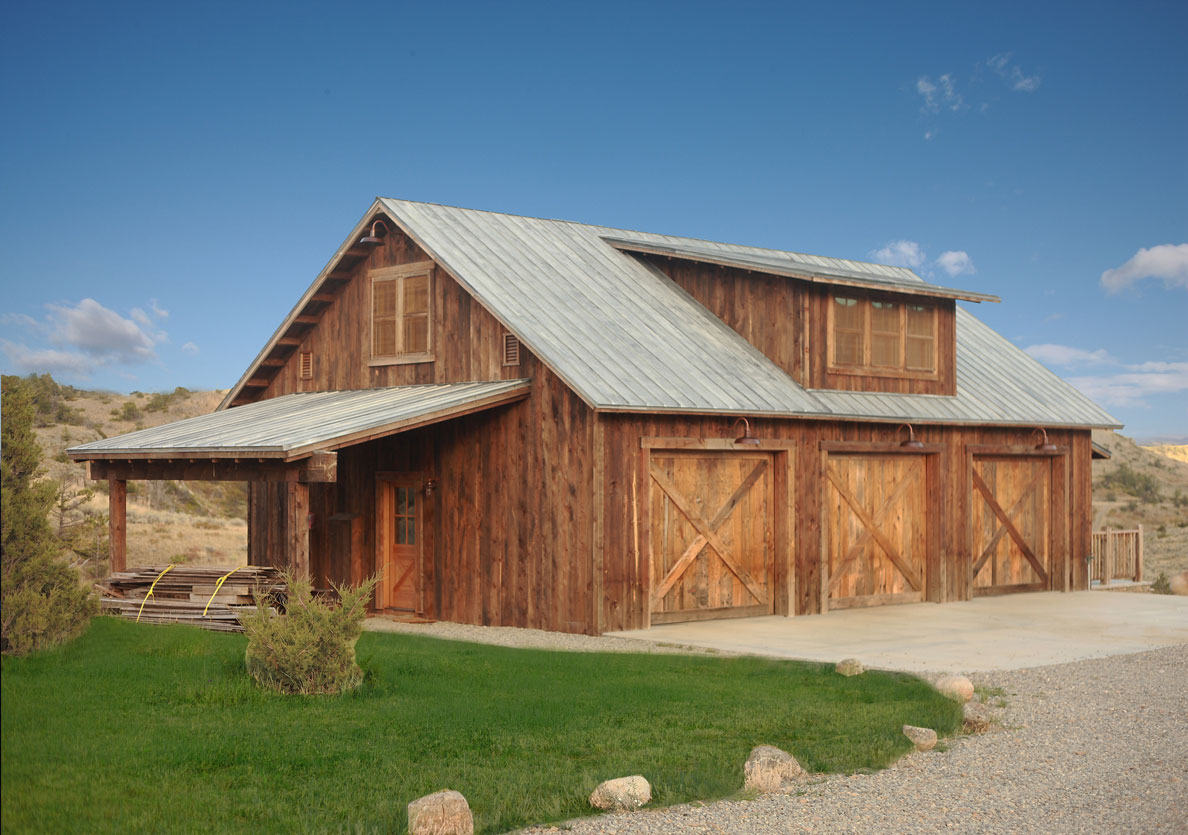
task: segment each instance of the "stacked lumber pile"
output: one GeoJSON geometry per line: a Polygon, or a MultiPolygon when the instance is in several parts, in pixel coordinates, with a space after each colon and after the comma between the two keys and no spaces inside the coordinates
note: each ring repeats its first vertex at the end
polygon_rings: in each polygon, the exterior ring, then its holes
{"type": "Polygon", "coordinates": [[[274,606],[282,608],[287,590],[276,568],[249,566],[236,569],[228,567],[191,567],[177,565],[167,570],[168,566],[143,567],[113,574],[97,586],[102,593],[101,607],[104,612],[147,623],[186,623],[217,631],[242,632],[236,613],[237,608],[254,608],[253,588],[266,592],[274,606]]]}

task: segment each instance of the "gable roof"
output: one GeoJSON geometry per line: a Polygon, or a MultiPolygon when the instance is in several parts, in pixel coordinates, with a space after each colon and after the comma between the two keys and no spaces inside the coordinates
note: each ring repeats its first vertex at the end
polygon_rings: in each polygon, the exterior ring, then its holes
{"type": "MultiPolygon", "coordinates": [[[[656,268],[622,250],[652,247],[774,272],[842,283],[968,299],[994,297],[935,287],[906,268],[593,226],[380,197],[306,293],[309,298],[358,237],[360,228],[378,211],[406,233],[590,406],[605,411],[706,413],[1061,426],[1118,426],[1117,421],[1044,367],[962,309],[957,317],[957,396],[911,395],[807,390],[656,268]]],[[[230,404],[285,328],[284,323],[219,408],[230,404]]]]}

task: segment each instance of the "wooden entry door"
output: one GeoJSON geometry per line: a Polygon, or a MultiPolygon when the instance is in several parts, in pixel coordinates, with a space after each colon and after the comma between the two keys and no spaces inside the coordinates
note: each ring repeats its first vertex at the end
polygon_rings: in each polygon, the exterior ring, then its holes
{"type": "Polygon", "coordinates": [[[825,458],[825,475],[823,515],[823,582],[826,592],[823,609],[922,601],[926,593],[928,540],[926,456],[906,454],[829,454],[825,458]]]}
{"type": "Polygon", "coordinates": [[[970,507],[971,507],[973,593],[978,596],[1030,590],[1045,590],[1052,587],[1052,550],[1053,528],[1052,475],[1054,458],[1045,456],[973,456],[970,507]]]}
{"type": "Polygon", "coordinates": [[[649,460],[649,517],[651,545],[650,606],[652,623],[765,614],[773,612],[772,581],[774,546],[773,517],[773,460],[768,453],[653,450],[649,460]]]}
{"type": "Polygon", "coordinates": [[[422,477],[418,474],[387,474],[377,479],[377,560],[380,579],[377,589],[377,608],[416,612],[421,610],[422,544],[424,539],[422,477]]]}

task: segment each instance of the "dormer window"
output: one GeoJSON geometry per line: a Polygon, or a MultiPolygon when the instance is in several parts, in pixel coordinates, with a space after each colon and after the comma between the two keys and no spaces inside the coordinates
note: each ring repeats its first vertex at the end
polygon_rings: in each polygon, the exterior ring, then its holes
{"type": "Polygon", "coordinates": [[[369,273],[371,288],[371,365],[432,361],[432,336],[432,262],[419,262],[374,270],[369,273]]]}
{"type": "Polygon", "coordinates": [[[846,295],[833,295],[829,307],[829,371],[836,373],[866,374],[884,376],[935,376],[937,369],[937,311],[936,306],[846,295]]]}

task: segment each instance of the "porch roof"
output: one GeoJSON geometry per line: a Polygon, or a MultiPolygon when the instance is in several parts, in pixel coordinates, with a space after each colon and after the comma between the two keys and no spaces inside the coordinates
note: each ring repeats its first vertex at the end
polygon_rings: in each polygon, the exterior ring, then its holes
{"type": "Polygon", "coordinates": [[[416,385],[352,391],[296,393],[68,448],[67,453],[74,461],[195,458],[206,459],[271,459],[289,462],[322,450],[333,450],[503,404],[528,396],[530,380],[507,380],[503,381],[416,385]]]}

